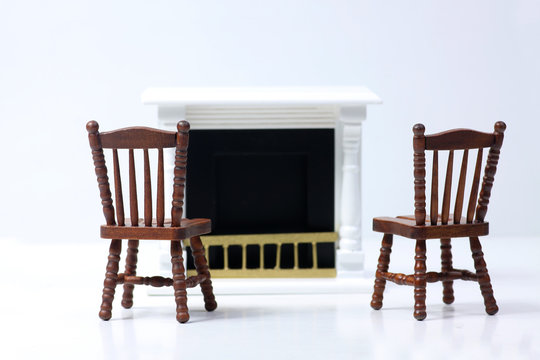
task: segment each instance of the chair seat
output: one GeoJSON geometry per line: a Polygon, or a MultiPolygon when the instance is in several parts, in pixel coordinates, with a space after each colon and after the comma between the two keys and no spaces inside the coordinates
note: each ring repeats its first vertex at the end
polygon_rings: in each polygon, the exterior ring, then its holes
{"type": "MultiPolygon", "coordinates": [[[[426,218],[426,225],[417,226],[414,215],[406,215],[395,217],[377,217],[373,219],[373,231],[389,234],[393,234],[413,239],[434,239],[447,238],[470,237],[484,236],[489,234],[489,222],[475,223],[466,223],[466,218],[462,217],[460,223],[456,224],[450,221],[445,225],[440,224],[440,216],[438,225],[432,225],[426,218]]],[[[452,215],[449,219],[453,219],[452,215]]]]}
{"type": "Polygon", "coordinates": [[[163,227],[157,227],[157,223],[154,221],[151,226],[144,226],[144,219],[140,219],[137,227],[132,225],[130,221],[126,221],[125,226],[111,225],[101,225],[101,238],[112,239],[154,240],[181,240],[204,234],[211,233],[211,219],[181,219],[181,227],[171,227],[171,219],[166,219],[163,227]]]}

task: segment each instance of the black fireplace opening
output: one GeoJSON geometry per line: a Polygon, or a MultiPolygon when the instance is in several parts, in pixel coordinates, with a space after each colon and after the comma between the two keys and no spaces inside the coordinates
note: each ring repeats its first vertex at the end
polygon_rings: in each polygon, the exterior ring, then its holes
{"type": "MultiPolygon", "coordinates": [[[[186,201],[186,218],[210,218],[212,222],[212,235],[334,232],[334,129],[250,129],[246,130],[191,130],[187,168],[186,201]]],[[[331,246],[330,254],[317,260],[319,264],[334,264],[334,252],[331,246]]],[[[229,248],[229,266],[234,266],[238,259],[234,256],[236,249],[229,248]]],[[[257,250],[251,249],[252,257],[247,256],[247,267],[254,266],[257,250]]],[[[285,250],[280,261],[285,268],[290,267],[290,258],[285,250]]],[[[301,257],[299,266],[308,267],[314,260],[307,257],[301,257]]],[[[210,256],[210,262],[219,266],[218,255],[210,256]]],[[[312,254],[302,247],[299,252],[312,254]]]]}
{"type": "Polygon", "coordinates": [[[215,190],[214,221],[214,232],[220,234],[249,234],[302,232],[309,231],[309,220],[308,197],[306,191],[308,184],[308,154],[299,152],[289,153],[278,152],[272,153],[257,153],[253,152],[235,153],[225,153],[221,152],[214,155],[215,182],[213,186],[215,190]]]}

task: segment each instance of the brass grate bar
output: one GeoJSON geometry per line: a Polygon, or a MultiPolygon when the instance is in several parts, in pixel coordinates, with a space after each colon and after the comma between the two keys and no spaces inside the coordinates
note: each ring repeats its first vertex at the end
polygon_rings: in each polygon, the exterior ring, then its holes
{"type": "Polygon", "coordinates": [[[264,245],[261,244],[259,247],[259,269],[260,271],[264,271],[264,245]]]}
{"type": "MultiPolygon", "coordinates": [[[[201,237],[204,244],[207,258],[210,247],[217,246],[223,248],[223,268],[213,268],[212,259],[208,259],[212,277],[217,278],[272,278],[295,277],[303,278],[326,277],[336,277],[336,271],[335,266],[330,268],[319,268],[318,249],[318,243],[335,243],[338,238],[338,234],[334,232],[325,232],[323,233],[300,233],[278,234],[220,235],[201,237]],[[312,267],[300,268],[300,254],[299,249],[301,244],[311,244],[312,267]],[[247,268],[248,258],[247,245],[259,245],[259,268],[247,268]],[[241,268],[230,269],[229,254],[229,246],[241,246],[241,268]],[[271,268],[264,268],[265,245],[276,245],[275,267],[271,268]],[[293,249],[292,257],[287,268],[282,268],[282,247],[286,244],[292,245],[293,249]]],[[[195,270],[189,269],[188,276],[195,274],[195,270]]]]}
{"type": "Polygon", "coordinates": [[[293,269],[298,269],[299,258],[298,249],[298,242],[294,242],[294,264],[293,269]]]}
{"type": "Polygon", "coordinates": [[[245,246],[242,246],[242,269],[247,269],[247,245],[243,245],[245,246]]]}
{"type": "Polygon", "coordinates": [[[317,251],[317,243],[315,242],[311,242],[312,246],[312,250],[313,266],[314,268],[318,268],[317,251]]]}
{"type": "Polygon", "coordinates": [[[281,245],[279,244],[277,244],[276,259],[275,264],[276,264],[274,268],[275,271],[279,271],[280,270],[280,266],[281,250],[281,245]]]}

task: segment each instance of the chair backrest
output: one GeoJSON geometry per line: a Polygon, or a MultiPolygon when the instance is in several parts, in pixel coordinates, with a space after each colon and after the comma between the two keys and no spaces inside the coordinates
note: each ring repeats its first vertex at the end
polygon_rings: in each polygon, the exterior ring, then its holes
{"type": "Polygon", "coordinates": [[[431,135],[424,135],[425,127],[421,124],[416,124],[413,128],[415,209],[416,225],[425,225],[426,219],[426,180],[426,162],[425,151],[433,151],[433,157],[430,212],[430,223],[435,226],[438,222],[438,209],[439,203],[438,192],[439,183],[438,167],[439,151],[448,151],[448,160],[444,187],[440,220],[440,224],[448,224],[450,213],[454,154],[454,150],[462,150],[463,154],[456,194],[453,215],[453,223],[457,224],[461,222],[464,197],[469,150],[478,149],[470,191],[469,200],[466,212],[466,223],[484,222],[490,197],[506,126],[504,122],[496,122],[493,133],[487,133],[466,129],[455,129],[431,135]],[[480,194],[478,194],[484,148],[489,148],[480,194]]]}
{"type": "Polygon", "coordinates": [[[142,148],[144,161],[144,226],[152,226],[152,192],[149,153],[149,149],[158,149],[156,205],[156,222],[158,227],[163,227],[165,217],[163,149],[175,147],[174,180],[174,186],[171,213],[171,226],[180,226],[184,196],[184,191],[186,175],[187,152],[189,137],[189,123],[183,120],[177,123],[177,132],[167,131],[143,127],[134,127],[99,133],[99,124],[95,121],[91,121],[86,124],[98,183],[103,210],[107,225],[125,226],[124,206],[119,157],[118,153],[119,149],[127,149],[129,161],[129,194],[130,218],[132,226],[137,226],[139,221],[135,164],[134,151],[142,148]],[[116,217],[115,213],[103,149],[112,149],[114,174],[114,189],[116,208],[116,217]]]}

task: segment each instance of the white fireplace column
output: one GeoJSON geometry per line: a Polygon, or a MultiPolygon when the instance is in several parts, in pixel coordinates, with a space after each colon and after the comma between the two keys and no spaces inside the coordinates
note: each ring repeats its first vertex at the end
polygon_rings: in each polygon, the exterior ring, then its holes
{"type": "Polygon", "coordinates": [[[299,129],[330,128],[335,129],[335,222],[335,229],[339,234],[336,264],[339,277],[355,276],[363,270],[364,256],[362,248],[361,230],[361,153],[362,123],[366,118],[366,107],[370,104],[378,104],[382,102],[380,98],[365,87],[346,87],[266,88],[148,88],[142,95],[142,102],[147,105],[158,105],[158,127],[175,131],[177,122],[181,120],[189,120],[192,129],[299,129]]]}
{"type": "MultiPolygon", "coordinates": [[[[366,117],[366,107],[344,107],[340,109],[339,119],[342,132],[341,143],[342,151],[341,174],[341,190],[339,195],[339,202],[340,215],[339,222],[339,240],[337,254],[337,264],[338,276],[343,276],[350,272],[354,273],[363,270],[364,258],[361,240],[361,153],[361,146],[362,124],[366,117]]],[[[340,165],[336,164],[336,168],[340,165]]],[[[336,203],[338,198],[336,195],[336,203]]]]}

